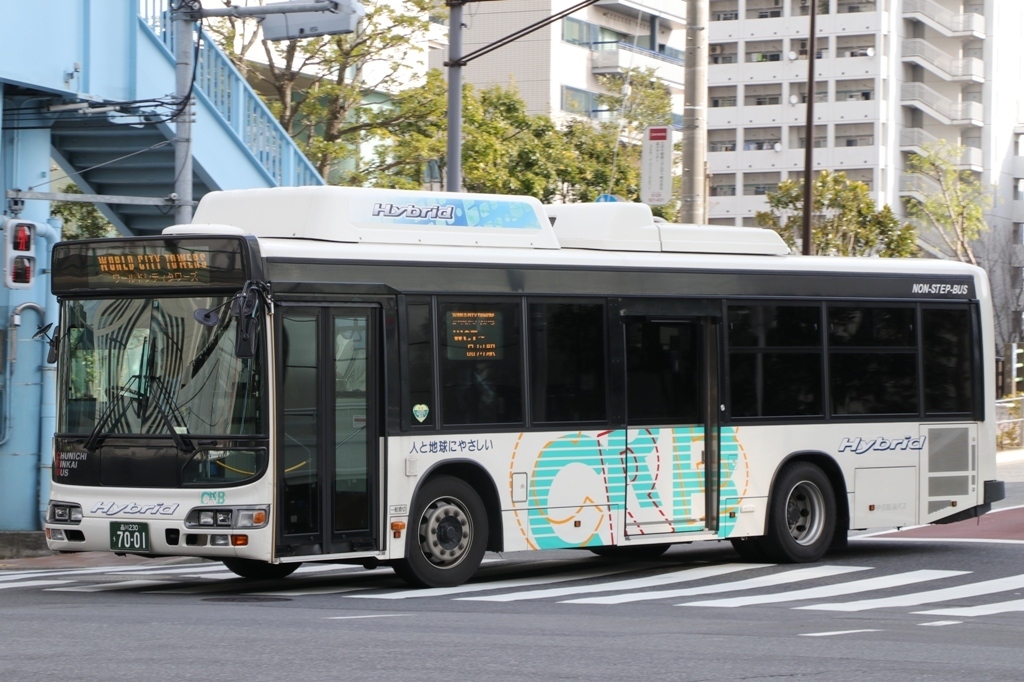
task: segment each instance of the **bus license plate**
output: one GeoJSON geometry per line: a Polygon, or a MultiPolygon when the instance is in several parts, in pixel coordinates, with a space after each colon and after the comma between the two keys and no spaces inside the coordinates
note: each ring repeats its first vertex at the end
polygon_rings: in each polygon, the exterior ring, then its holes
{"type": "Polygon", "coordinates": [[[110,526],[110,547],[112,551],[127,552],[150,552],[150,545],[148,523],[111,521],[110,526]]]}

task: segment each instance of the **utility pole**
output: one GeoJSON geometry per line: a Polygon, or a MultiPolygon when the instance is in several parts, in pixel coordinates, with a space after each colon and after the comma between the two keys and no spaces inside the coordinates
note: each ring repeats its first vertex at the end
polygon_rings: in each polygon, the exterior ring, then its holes
{"type": "Polygon", "coordinates": [[[174,161],[175,224],[191,223],[193,211],[193,162],[191,149],[192,93],[193,60],[194,44],[192,33],[195,19],[192,13],[181,12],[176,14],[173,23],[176,63],[175,72],[176,98],[179,102],[178,114],[175,118],[174,161]]]}
{"type": "Polygon", "coordinates": [[[682,188],[680,220],[684,223],[706,223],[707,203],[706,185],[707,167],[707,83],[708,37],[707,27],[710,17],[709,0],[689,0],[687,4],[684,91],[682,188]]]}
{"type": "Polygon", "coordinates": [[[816,85],[816,9],[818,0],[810,0],[810,20],[808,48],[808,70],[805,139],[805,156],[802,236],[802,255],[813,255],[812,230],[813,198],[813,176],[814,122],[814,104],[816,85]]]}
{"type": "Polygon", "coordinates": [[[448,109],[446,156],[446,191],[457,192],[461,191],[462,169],[461,159],[462,123],[462,52],[463,6],[467,0],[448,0],[449,12],[448,109]]]}

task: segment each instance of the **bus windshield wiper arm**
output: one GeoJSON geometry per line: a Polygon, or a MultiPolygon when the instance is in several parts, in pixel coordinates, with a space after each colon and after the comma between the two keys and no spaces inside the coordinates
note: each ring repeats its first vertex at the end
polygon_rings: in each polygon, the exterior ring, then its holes
{"type": "Polygon", "coordinates": [[[129,405],[119,399],[126,395],[134,400],[141,396],[130,388],[131,384],[138,379],[139,375],[133,375],[127,381],[112,392],[112,396],[116,396],[117,400],[112,400],[110,404],[101,415],[83,446],[85,451],[92,454],[102,441],[104,437],[103,430],[116,409],[121,409],[114,423],[118,423],[129,405]]]}
{"type": "MultiPolygon", "coordinates": [[[[187,453],[191,453],[195,452],[195,447],[190,439],[186,439],[182,434],[177,431],[175,422],[161,398],[169,398],[169,392],[163,382],[159,377],[152,376],[147,378],[151,384],[157,387],[158,391],[154,401],[157,412],[168,428],[170,435],[176,446],[181,451],[187,453]]],[[[185,420],[181,420],[183,424],[185,420]]]]}

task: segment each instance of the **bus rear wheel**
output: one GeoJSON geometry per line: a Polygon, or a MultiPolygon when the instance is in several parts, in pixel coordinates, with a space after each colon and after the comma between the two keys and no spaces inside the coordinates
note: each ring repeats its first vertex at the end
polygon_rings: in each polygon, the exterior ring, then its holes
{"type": "Polygon", "coordinates": [[[395,562],[393,566],[396,573],[407,582],[416,587],[452,587],[464,583],[475,573],[481,562],[488,543],[488,520],[483,502],[474,489],[463,480],[449,476],[440,476],[425,483],[416,497],[407,538],[405,559],[395,562]]]}
{"type": "Polygon", "coordinates": [[[247,559],[232,558],[221,560],[230,571],[243,578],[254,580],[278,580],[288,577],[300,566],[300,562],[275,564],[247,559]]]}
{"type": "Polygon", "coordinates": [[[828,550],[836,530],[837,508],[833,489],[825,473],[814,464],[798,461],[785,466],[780,473],[774,487],[768,513],[767,533],[758,544],[768,558],[776,562],[789,563],[817,562],[828,550]]]}

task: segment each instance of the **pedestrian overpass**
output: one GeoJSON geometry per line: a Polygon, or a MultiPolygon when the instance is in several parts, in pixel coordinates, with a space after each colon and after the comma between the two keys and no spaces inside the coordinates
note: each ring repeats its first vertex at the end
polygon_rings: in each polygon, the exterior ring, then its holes
{"type": "MultiPolygon", "coordinates": [[[[7,200],[10,191],[21,190],[19,196],[58,191],[70,177],[86,194],[142,197],[144,201],[97,204],[106,217],[124,235],[155,235],[174,221],[174,115],[182,100],[175,97],[175,39],[168,0],[36,0],[32,2],[0,1],[0,18],[6,30],[0,45],[0,183],[5,217],[20,209],[7,200]]],[[[56,304],[49,292],[48,250],[59,236],[57,225],[39,235],[40,268],[31,289],[0,290],[0,530],[37,530],[48,492],[55,420],[53,396],[54,367],[46,362],[43,342],[30,338],[38,325],[57,321],[56,304]]],[[[321,177],[234,66],[206,32],[196,27],[191,37],[197,58],[192,90],[194,121],[192,125],[193,197],[197,200],[210,190],[324,184],[321,177]]],[[[45,223],[50,217],[49,201],[29,199],[20,210],[21,218],[45,223]]]]}

